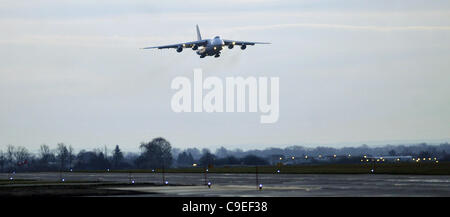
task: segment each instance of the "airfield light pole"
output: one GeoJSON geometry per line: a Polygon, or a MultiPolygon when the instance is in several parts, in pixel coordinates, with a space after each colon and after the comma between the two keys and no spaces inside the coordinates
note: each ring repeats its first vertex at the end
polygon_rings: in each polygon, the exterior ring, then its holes
{"type": "Polygon", "coordinates": [[[256,185],[257,191],[259,189],[260,190],[259,184],[258,171],[258,166],[256,166],[256,178],[255,176],[256,180],[256,185]]]}
{"type": "Polygon", "coordinates": [[[162,174],[162,179],[164,185],[165,183],[165,168],[164,159],[163,161],[162,174]]]}
{"type": "Polygon", "coordinates": [[[204,182],[206,186],[208,182],[207,179],[207,167],[205,167],[204,170],[204,182]]]}
{"type": "Polygon", "coordinates": [[[59,176],[60,174],[59,180],[62,181],[62,172],[63,164],[63,160],[61,160],[61,162],[59,172],[59,176]]]}
{"type": "Polygon", "coordinates": [[[279,162],[277,166],[278,167],[277,172],[277,173],[281,173],[280,172],[282,161],[283,158],[281,156],[279,159],[279,162]]]}
{"type": "Polygon", "coordinates": [[[15,166],[12,166],[10,172],[11,170],[11,175],[9,179],[12,181],[15,179],[15,172],[16,174],[15,170],[15,166]]]}
{"type": "Polygon", "coordinates": [[[374,173],[375,171],[375,161],[376,160],[372,159],[372,168],[371,172],[374,173]]]}

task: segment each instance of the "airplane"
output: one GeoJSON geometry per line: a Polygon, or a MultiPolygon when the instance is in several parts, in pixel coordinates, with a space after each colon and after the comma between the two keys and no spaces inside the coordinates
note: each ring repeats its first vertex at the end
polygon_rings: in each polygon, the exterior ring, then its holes
{"type": "Polygon", "coordinates": [[[184,48],[192,48],[193,51],[197,50],[196,53],[202,58],[209,56],[213,56],[216,58],[220,57],[221,51],[226,46],[231,50],[235,45],[240,46],[241,50],[245,50],[248,45],[252,46],[256,44],[272,44],[267,42],[257,42],[239,41],[223,39],[219,36],[216,36],[212,39],[202,39],[198,25],[196,25],[197,37],[197,41],[168,45],[160,46],[146,47],[141,49],[166,49],[175,48],[177,52],[182,52],[184,48]]]}

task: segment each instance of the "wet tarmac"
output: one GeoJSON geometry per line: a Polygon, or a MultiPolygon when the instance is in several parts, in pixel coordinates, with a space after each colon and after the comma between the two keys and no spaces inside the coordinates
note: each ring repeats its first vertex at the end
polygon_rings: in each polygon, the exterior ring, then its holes
{"type": "Polygon", "coordinates": [[[217,174],[209,173],[206,178],[204,173],[168,173],[164,174],[158,173],[85,173],[67,172],[65,173],[30,173],[0,174],[0,179],[7,179],[12,176],[16,179],[29,179],[45,181],[60,181],[62,177],[66,181],[100,181],[120,183],[127,183],[130,187],[114,187],[113,189],[133,190],[149,193],[140,196],[265,196],[287,197],[330,196],[364,196],[368,197],[379,196],[383,197],[398,196],[406,197],[425,196],[450,196],[450,176],[426,175],[394,175],[372,174],[345,175],[317,174],[259,174],[257,179],[255,174],[217,174]],[[130,183],[152,183],[163,184],[163,180],[168,182],[170,186],[138,186],[130,183]],[[211,189],[206,186],[206,182],[211,182],[211,189]],[[260,191],[258,185],[263,184],[260,191]],[[189,185],[187,186],[175,186],[177,185],[189,185]]]}

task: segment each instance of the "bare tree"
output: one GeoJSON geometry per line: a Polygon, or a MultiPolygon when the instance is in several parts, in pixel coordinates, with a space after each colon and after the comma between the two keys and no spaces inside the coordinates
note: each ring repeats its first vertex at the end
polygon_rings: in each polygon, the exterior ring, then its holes
{"type": "Polygon", "coordinates": [[[114,168],[115,169],[121,168],[120,167],[120,166],[124,158],[123,154],[119,147],[119,145],[116,145],[116,146],[113,152],[112,160],[112,164],[114,168]]]}
{"type": "Polygon", "coordinates": [[[72,163],[75,157],[73,147],[70,145],[69,144],[68,151],[68,160],[69,168],[72,168],[72,163]]]}
{"type": "Polygon", "coordinates": [[[391,156],[396,156],[397,154],[395,150],[391,150],[387,153],[391,156]]]}
{"type": "Polygon", "coordinates": [[[26,148],[21,146],[18,146],[15,151],[14,154],[14,156],[17,162],[24,162],[24,161],[29,159],[31,155],[30,154],[26,148]]]}
{"type": "Polygon", "coordinates": [[[138,166],[142,168],[159,168],[170,167],[172,163],[173,159],[171,152],[171,143],[164,139],[165,138],[158,137],[147,143],[141,143],[140,147],[142,151],[141,156],[135,161],[138,166]]]}
{"type": "Polygon", "coordinates": [[[6,161],[6,157],[4,152],[2,151],[0,151],[0,166],[1,170],[0,172],[2,173],[4,172],[4,168],[6,161]]]}
{"type": "Polygon", "coordinates": [[[15,149],[14,156],[15,160],[18,166],[20,166],[20,169],[23,169],[23,167],[29,167],[28,165],[28,161],[31,157],[31,155],[25,147],[19,146],[15,149]]]}
{"type": "Polygon", "coordinates": [[[62,170],[66,168],[66,164],[68,160],[69,151],[64,143],[58,143],[57,146],[57,158],[60,164],[60,170],[62,170]]]}
{"type": "Polygon", "coordinates": [[[43,144],[43,145],[40,146],[39,155],[40,158],[43,162],[48,163],[50,160],[52,153],[48,145],[43,144]]]}
{"type": "Polygon", "coordinates": [[[14,154],[15,150],[14,146],[10,145],[7,146],[6,157],[6,163],[9,170],[13,170],[15,165],[14,162],[14,154]]]}
{"type": "Polygon", "coordinates": [[[39,158],[38,163],[39,169],[45,169],[43,170],[49,169],[50,163],[50,162],[55,160],[55,157],[53,153],[48,145],[43,144],[43,145],[40,146],[39,154],[39,158]]]}

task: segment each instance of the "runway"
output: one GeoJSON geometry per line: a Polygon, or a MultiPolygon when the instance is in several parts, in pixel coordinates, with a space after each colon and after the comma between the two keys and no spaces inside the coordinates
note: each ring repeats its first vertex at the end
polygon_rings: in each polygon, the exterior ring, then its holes
{"type": "MultiPolygon", "coordinates": [[[[61,176],[66,181],[97,181],[129,184],[130,187],[110,187],[117,190],[133,190],[148,193],[140,196],[227,196],[231,197],[240,196],[264,196],[287,197],[332,196],[383,197],[400,196],[405,197],[428,196],[450,196],[450,176],[426,175],[392,175],[370,174],[349,175],[311,174],[258,174],[258,181],[255,174],[207,174],[206,180],[212,183],[211,189],[205,186],[205,175],[201,173],[164,173],[164,180],[169,181],[169,186],[138,186],[139,183],[163,183],[163,177],[161,173],[87,173],[67,172],[65,173],[18,173],[13,175],[14,179],[29,179],[45,181],[59,181],[61,176]],[[258,190],[257,182],[263,185],[262,190],[258,190]],[[136,185],[130,184],[133,180],[136,185]]],[[[7,179],[12,175],[2,173],[0,179],[7,179]]]]}

